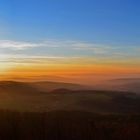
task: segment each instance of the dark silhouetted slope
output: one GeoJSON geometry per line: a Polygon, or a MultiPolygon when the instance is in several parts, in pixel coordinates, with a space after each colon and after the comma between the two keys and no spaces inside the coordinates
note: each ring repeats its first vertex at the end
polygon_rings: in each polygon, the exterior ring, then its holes
{"type": "Polygon", "coordinates": [[[3,140],[139,140],[140,138],[140,115],[100,115],[92,113],[80,111],[56,111],[44,113],[25,112],[25,113],[14,112],[6,111],[0,111],[0,139],[3,140]]]}

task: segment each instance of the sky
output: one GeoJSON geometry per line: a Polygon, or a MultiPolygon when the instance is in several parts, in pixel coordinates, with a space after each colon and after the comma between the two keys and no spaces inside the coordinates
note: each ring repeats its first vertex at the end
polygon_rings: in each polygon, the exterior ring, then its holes
{"type": "Polygon", "coordinates": [[[0,0],[1,4],[0,5],[0,74],[3,80],[6,77],[36,77],[44,75],[65,77],[69,78],[76,77],[81,81],[81,79],[86,83],[92,79],[103,79],[103,77],[110,77],[110,75],[118,76],[137,77],[140,75],[140,19],[140,0],[58,0],[0,0]]]}

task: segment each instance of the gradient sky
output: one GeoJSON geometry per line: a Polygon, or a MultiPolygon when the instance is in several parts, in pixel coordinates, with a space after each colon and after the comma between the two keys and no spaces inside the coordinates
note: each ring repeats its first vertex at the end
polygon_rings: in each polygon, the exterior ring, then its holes
{"type": "Polygon", "coordinates": [[[44,75],[53,75],[71,77],[74,75],[80,75],[80,77],[87,75],[88,79],[92,75],[92,79],[96,75],[107,75],[109,74],[114,75],[121,74],[129,76],[139,76],[140,72],[140,1],[138,0],[1,0],[0,9],[0,71],[2,76],[4,75],[8,76],[12,75],[20,77],[21,73],[25,76],[44,75]]]}

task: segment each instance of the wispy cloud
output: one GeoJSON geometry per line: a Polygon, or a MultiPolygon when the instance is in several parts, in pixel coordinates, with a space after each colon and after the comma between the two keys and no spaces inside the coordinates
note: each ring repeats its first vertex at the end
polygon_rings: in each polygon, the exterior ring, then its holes
{"type": "Polygon", "coordinates": [[[73,49],[77,50],[86,51],[91,51],[95,53],[96,54],[104,54],[108,53],[112,51],[112,47],[110,46],[98,44],[87,43],[81,42],[82,43],[77,43],[73,45],[73,49]]]}
{"type": "Polygon", "coordinates": [[[17,50],[21,50],[33,47],[38,47],[38,44],[27,42],[14,41],[10,40],[0,40],[0,48],[5,49],[17,50]]]}
{"type": "Polygon", "coordinates": [[[0,64],[17,65],[17,66],[26,65],[30,66],[33,65],[37,65],[35,66],[42,65],[44,66],[49,65],[59,65],[64,64],[66,66],[71,65],[71,64],[76,66],[81,65],[85,66],[86,65],[97,65],[95,64],[104,65],[113,65],[111,64],[118,65],[123,65],[123,66],[127,65],[136,66],[140,65],[140,62],[138,58],[118,58],[116,59],[115,57],[109,58],[111,57],[103,57],[99,56],[99,57],[77,56],[78,57],[74,56],[39,56],[31,55],[33,56],[23,55],[10,55],[4,54],[6,55],[0,55],[0,64]]]}
{"type": "Polygon", "coordinates": [[[21,51],[25,49],[34,48],[38,48],[42,47],[42,49],[49,48],[68,48],[80,50],[87,50],[94,51],[96,53],[104,53],[110,50],[111,48],[112,47],[97,44],[85,42],[79,41],[62,40],[48,39],[38,42],[31,42],[21,41],[5,40],[0,40],[0,48],[3,49],[17,50],[21,50],[21,51]]]}
{"type": "Polygon", "coordinates": [[[74,57],[70,56],[72,57],[66,56],[39,56],[31,55],[33,56],[23,55],[13,55],[1,54],[0,57],[0,63],[6,63],[10,64],[8,63],[15,64],[54,64],[58,62],[62,64],[63,63],[67,63],[68,61],[73,63],[74,61],[78,61],[82,58],[78,57],[74,57]]]}
{"type": "Polygon", "coordinates": [[[29,54],[34,56],[34,55],[38,54],[38,51],[41,52],[40,55],[55,55],[55,53],[61,53],[61,55],[66,56],[68,54],[72,56],[82,55],[86,56],[91,55],[89,56],[96,55],[102,55],[111,56],[115,55],[119,57],[120,56],[129,56],[133,55],[134,56],[138,55],[138,54],[140,47],[138,46],[117,46],[102,44],[93,43],[89,42],[80,41],[64,40],[51,39],[47,39],[45,40],[44,40],[36,42],[21,41],[7,40],[0,40],[0,49],[1,53],[3,51],[6,53],[12,54],[13,53],[17,54],[19,53],[24,55],[28,54],[29,51],[31,53],[29,54]],[[50,53],[52,54],[49,54],[50,53]]]}

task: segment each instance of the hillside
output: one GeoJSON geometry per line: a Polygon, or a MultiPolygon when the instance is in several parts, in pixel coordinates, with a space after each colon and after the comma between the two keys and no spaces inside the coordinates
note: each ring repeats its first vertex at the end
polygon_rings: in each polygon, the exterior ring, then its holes
{"type": "Polygon", "coordinates": [[[29,83],[22,82],[10,81],[0,81],[0,93],[19,93],[17,94],[25,93],[23,94],[27,93],[31,93],[29,94],[39,92],[39,90],[34,86],[29,83]]]}
{"type": "Polygon", "coordinates": [[[83,85],[70,83],[58,82],[43,81],[39,82],[37,82],[29,83],[33,86],[34,86],[39,90],[44,92],[48,92],[52,91],[56,89],[64,89],[73,90],[88,89],[89,87],[83,85]]]}
{"type": "Polygon", "coordinates": [[[120,79],[115,79],[102,82],[102,83],[95,86],[95,89],[110,90],[119,91],[123,91],[132,92],[140,94],[140,78],[124,78],[120,79]]]}
{"type": "MultiPolygon", "coordinates": [[[[62,83],[58,86],[57,83],[51,83],[52,87],[56,90],[48,91],[46,90],[48,89],[39,90],[41,89],[40,82],[35,84],[31,83],[27,83],[8,81],[3,81],[1,82],[0,83],[0,109],[16,110],[21,111],[37,111],[42,112],[59,110],[70,111],[82,111],[98,113],[140,113],[140,96],[132,93],[127,92],[105,91],[85,90],[87,89],[72,90],[63,88],[57,89],[59,87],[64,87],[62,83]],[[38,89],[38,85],[39,83],[39,87],[38,89]]],[[[78,86],[74,84],[70,85],[66,84],[65,88],[66,87],[78,88],[78,86]]],[[[47,84],[48,87],[48,82],[43,82],[43,87],[47,84]]]]}
{"type": "Polygon", "coordinates": [[[140,138],[140,115],[101,115],[87,112],[75,111],[56,111],[44,113],[40,113],[30,112],[23,113],[7,111],[2,111],[1,109],[0,114],[0,139],[3,140],[139,140],[140,138]]]}

